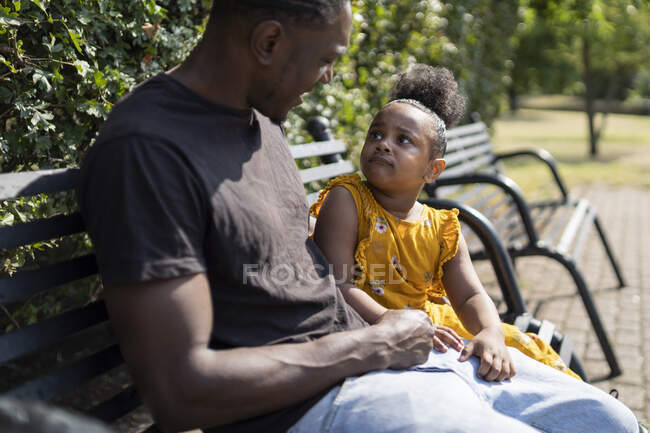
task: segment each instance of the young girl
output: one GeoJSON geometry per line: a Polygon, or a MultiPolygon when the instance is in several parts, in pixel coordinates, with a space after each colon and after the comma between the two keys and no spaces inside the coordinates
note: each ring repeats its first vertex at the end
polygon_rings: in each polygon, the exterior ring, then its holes
{"type": "Polygon", "coordinates": [[[434,348],[445,352],[449,346],[462,351],[459,360],[464,361],[474,354],[480,358],[478,375],[489,381],[500,381],[511,377],[516,373],[505,345],[517,348],[532,358],[579,378],[567,368],[554,350],[533,334],[524,334],[514,326],[501,323],[496,308],[482,286],[471,263],[466,243],[461,233],[456,210],[436,210],[416,201],[425,183],[433,182],[445,168],[446,126],[456,122],[464,110],[464,100],[451,73],[443,68],[418,65],[401,75],[391,93],[391,101],[382,108],[372,121],[361,153],[360,162],[365,182],[357,174],[341,176],[331,181],[311,208],[312,215],[317,216],[314,238],[331,263],[345,299],[368,323],[374,323],[389,309],[415,308],[426,312],[436,326],[434,348]],[[462,338],[472,339],[464,346],[462,338]]]}

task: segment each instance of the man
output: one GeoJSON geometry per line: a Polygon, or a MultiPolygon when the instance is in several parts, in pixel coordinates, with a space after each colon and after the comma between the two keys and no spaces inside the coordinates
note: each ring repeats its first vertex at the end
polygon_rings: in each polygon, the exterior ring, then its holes
{"type": "MultiPolygon", "coordinates": [[[[433,326],[423,312],[391,310],[375,326],[367,326],[337,292],[323,255],[308,237],[308,213],[303,188],[279,124],[315,83],[331,81],[333,61],[346,50],[351,29],[351,8],[348,0],[216,0],[203,39],[185,63],[140,85],[114,109],[84,163],[79,194],[82,211],[95,246],[109,312],[124,355],[138,387],[158,424],[170,432],[204,427],[205,431],[318,431],[327,424],[335,431],[414,431],[433,420],[439,432],[472,431],[488,425],[503,431],[536,431],[526,425],[485,405],[464,377],[435,365],[419,367],[429,372],[392,373],[424,362],[431,353],[433,326]],[[423,400],[414,406],[405,397],[413,388],[423,400]],[[290,266],[291,273],[272,279],[274,269],[290,266]],[[359,415],[350,404],[365,408],[359,415]],[[250,269],[271,269],[270,273],[254,272],[250,269]],[[362,404],[380,404],[374,411],[362,404]]],[[[566,399],[560,399],[531,414],[541,419],[566,399]]],[[[603,405],[600,395],[593,405],[603,405]]]]}

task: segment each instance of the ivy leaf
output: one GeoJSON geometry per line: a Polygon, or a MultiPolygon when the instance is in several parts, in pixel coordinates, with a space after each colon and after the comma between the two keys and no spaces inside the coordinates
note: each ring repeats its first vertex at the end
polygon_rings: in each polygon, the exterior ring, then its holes
{"type": "Polygon", "coordinates": [[[47,12],[44,6],[43,7],[39,0],[32,0],[32,2],[38,6],[43,12],[47,13],[47,12]]]}
{"type": "Polygon", "coordinates": [[[104,76],[102,72],[98,70],[94,74],[93,78],[94,78],[95,83],[100,89],[103,88],[107,85],[107,81],[104,77],[104,76]]]}
{"type": "Polygon", "coordinates": [[[50,36],[50,40],[49,44],[44,36],[43,39],[43,45],[47,47],[49,52],[53,52],[54,46],[56,42],[56,38],[50,31],[49,36],[50,36]]]}
{"type": "Polygon", "coordinates": [[[90,65],[85,61],[81,60],[77,60],[72,64],[74,64],[78,72],[81,76],[85,78],[88,73],[90,69],[90,65]]]}
{"type": "Polygon", "coordinates": [[[36,84],[38,83],[44,91],[49,93],[51,91],[52,87],[47,77],[46,73],[42,71],[36,70],[33,75],[32,78],[33,83],[36,84]]]}
{"type": "Polygon", "coordinates": [[[17,71],[14,67],[11,62],[7,61],[4,56],[0,56],[0,63],[1,63],[8,67],[12,73],[17,73],[17,71]]]}
{"type": "Polygon", "coordinates": [[[38,125],[40,123],[46,125],[45,129],[52,129],[49,120],[53,120],[54,116],[51,112],[42,112],[34,109],[32,117],[29,122],[34,126],[38,125]]]}
{"type": "Polygon", "coordinates": [[[27,219],[24,214],[19,211],[18,209],[14,209],[14,211],[18,217],[19,221],[23,223],[27,222],[27,219]]]}
{"type": "Polygon", "coordinates": [[[6,213],[0,220],[0,225],[4,225],[3,226],[12,224],[14,222],[15,218],[13,214],[11,213],[6,213]]]}
{"type": "Polygon", "coordinates": [[[81,54],[83,54],[80,44],[81,40],[81,35],[70,30],[70,29],[66,29],[77,51],[81,54]]]}
{"type": "Polygon", "coordinates": [[[14,8],[16,12],[19,12],[21,9],[21,0],[15,0],[13,3],[14,8]]]}
{"type": "Polygon", "coordinates": [[[107,114],[104,109],[104,106],[95,100],[88,100],[78,108],[78,110],[94,117],[100,118],[104,118],[107,114]]]}
{"type": "Polygon", "coordinates": [[[0,8],[0,25],[5,26],[19,26],[22,24],[22,20],[13,16],[9,15],[8,14],[8,9],[2,8],[0,8]]]}

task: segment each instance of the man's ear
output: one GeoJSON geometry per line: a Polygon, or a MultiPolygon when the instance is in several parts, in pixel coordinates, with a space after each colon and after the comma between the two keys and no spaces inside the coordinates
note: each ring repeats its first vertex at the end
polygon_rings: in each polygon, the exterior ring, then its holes
{"type": "Polygon", "coordinates": [[[443,171],[446,165],[446,160],[438,158],[431,161],[430,162],[429,168],[425,174],[424,179],[426,183],[430,183],[437,179],[443,171]]]}
{"type": "Polygon", "coordinates": [[[261,22],[254,27],[251,33],[250,43],[252,52],[257,61],[261,64],[267,66],[271,64],[274,56],[285,35],[285,30],[283,26],[280,22],[273,20],[267,20],[261,22]]]}

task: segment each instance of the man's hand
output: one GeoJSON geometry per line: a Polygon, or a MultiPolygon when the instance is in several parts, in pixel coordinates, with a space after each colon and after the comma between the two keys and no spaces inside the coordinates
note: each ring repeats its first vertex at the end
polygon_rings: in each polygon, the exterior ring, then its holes
{"type": "Polygon", "coordinates": [[[438,325],[434,325],[435,331],[433,342],[434,348],[438,351],[443,353],[447,352],[449,346],[450,347],[460,352],[463,349],[464,345],[462,338],[452,329],[445,326],[438,325]]]}
{"type": "Polygon", "coordinates": [[[380,331],[379,336],[388,345],[381,354],[384,358],[384,365],[380,368],[403,369],[422,363],[426,361],[433,346],[436,329],[428,316],[424,312],[417,310],[389,310],[382,316],[372,328],[380,331]]]}
{"type": "Polygon", "coordinates": [[[496,328],[485,328],[475,336],[473,340],[468,343],[463,350],[458,360],[462,362],[470,358],[474,354],[480,358],[480,364],[477,375],[488,381],[502,381],[510,378],[514,376],[516,372],[512,361],[505,345],[503,329],[495,327],[496,328]]]}

